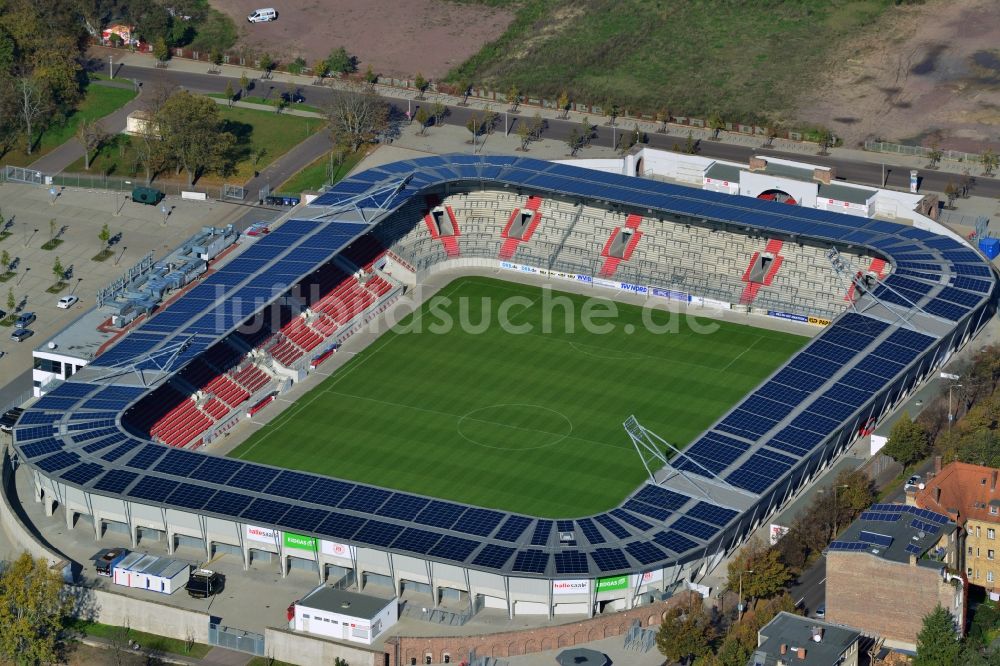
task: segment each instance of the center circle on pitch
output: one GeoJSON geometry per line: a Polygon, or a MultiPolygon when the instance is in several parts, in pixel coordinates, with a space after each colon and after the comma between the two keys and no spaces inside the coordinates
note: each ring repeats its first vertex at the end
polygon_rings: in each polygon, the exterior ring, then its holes
{"type": "Polygon", "coordinates": [[[460,436],[471,443],[487,448],[514,451],[524,451],[554,446],[573,433],[573,425],[569,418],[557,410],[533,404],[509,403],[488,406],[471,410],[458,419],[457,429],[460,436]]]}

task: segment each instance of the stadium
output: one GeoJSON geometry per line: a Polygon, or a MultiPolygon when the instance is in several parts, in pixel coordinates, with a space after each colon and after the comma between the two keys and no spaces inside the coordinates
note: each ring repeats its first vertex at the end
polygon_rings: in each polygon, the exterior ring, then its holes
{"type": "MultiPolygon", "coordinates": [[[[387,163],[347,178],[205,275],[201,281],[30,406],[13,430],[18,460],[32,469],[36,498],[65,507],[68,526],[86,515],[99,539],[109,528],[161,531],[174,543],[241,555],[247,567],[258,552],[277,553],[283,567],[308,565],[325,579],[417,589],[515,616],[604,612],[648,602],[698,580],[964,344],[996,311],[995,275],[987,261],[959,238],[911,226],[711,192],[521,157],[450,155],[387,163]],[[706,338],[671,336],[674,351],[657,356],[658,345],[640,335],[581,338],[582,355],[566,360],[529,335],[513,346],[488,333],[471,341],[440,335],[447,347],[419,358],[428,338],[388,332],[226,458],[199,451],[338,353],[339,346],[391,311],[421,284],[451,271],[498,277],[515,275],[612,299],[617,292],[690,308],[752,311],[823,327],[811,340],[726,323],[706,338]],[[455,414],[492,409],[455,427],[411,413],[441,402],[455,414]],[[469,381],[458,380],[476,354],[494,359],[469,381]],[[461,437],[480,445],[481,458],[453,447],[461,437]],[[560,376],[538,386],[532,367],[560,376]],[[748,352],[754,335],[764,340],[760,353],[748,352]],[[608,373],[632,362],[624,376],[608,373]],[[511,374],[498,388],[485,383],[511,374]]],[[[454,283],[473,299],[509,287],[529,303],[541,295],[522,282],[468,277],[454,283]]],[[[639,316],[623,304],[621,321],[639,316]]]]}

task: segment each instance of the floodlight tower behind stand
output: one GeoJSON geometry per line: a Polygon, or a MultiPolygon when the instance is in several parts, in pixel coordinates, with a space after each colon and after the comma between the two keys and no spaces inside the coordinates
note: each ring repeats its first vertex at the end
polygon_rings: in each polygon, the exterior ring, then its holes
{"type": "Polygon", "coordinates": [[[655,433],[641,425],[633,414],[623,424],[650,478],[651,483],[659,485],[655,475],[655,469],[665,468],[683,476],[707,498],[711,498],[710,494],[703,488],[701,484],[690,476],[684,471],[672,465],[667,458],[666,449],[672,450],[678,458],[683,458],[699,468],[711,479],[728,487],[732,488],[731,484],[720,480],[717,476],[696,460],[682,453],[680,449],[671,444],[655,433]],[[651,468],[650,463],[654,463],[657,467],[651,468]]]}

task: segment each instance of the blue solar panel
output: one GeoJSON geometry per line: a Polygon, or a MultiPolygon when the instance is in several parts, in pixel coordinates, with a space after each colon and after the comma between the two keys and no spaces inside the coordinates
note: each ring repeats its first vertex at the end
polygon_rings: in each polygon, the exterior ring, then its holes
{"type": "Polygon", "coordinates": [[[440,540],[441,535],[437,533],[415,528],[407,528],[399,535],[393,543],[391,547],[424,555],[440,540]]]}
{"type": "Polygon", "coordinates": [[[368,544],[380,547],[387,547],[399,534],[403,528],[397,525],[374,520],[368,520],[354,536],[352,539],[368,544]]]}
{"type": "Polygon", "coordinates": [[[661,561],[666,557],[664,552],[649,542],[643,541],[634,541],[626,545],[625,549],[630,555],[643,565],[661,561]]]}
{"type": "Polygon", "coordinates": [[[378,511],[378,515],[390,517],[402,520],[411,520],[428,504],[429,500],[414,495],[410,495],[403,493],[395,493],[386,501],[378,511]]]}
{"type": "Polygon", "coordinates": [[[893,537],[868,531],[862,530],[858,536],[858,540],[883,547],[890,547],[893,541],[893,537]]]}
{"type": "Polygon", "coordinates": [[[487,509],[475,508],[469,508],[457,521],[452,528],[456,531],[483,537],[487,536],[492,533],[505,515],[500,512],[487,509]]]}
{"type": "Polygon", "coordinates": [[[156,444],[147,444],[135,454],[127,464],[127,466],[136,469],[145,470],[149,468],[161,457],[165,454],[168,449],[164,446],[156,444]]]}
{"type": "Polygon", "coordinates": [[[350,515],[337,513],[333,512],[319,525],[315,532],[337,539],[353,539],[355,533],[367,522],[365,519],[350,515]]]}
{"type": "Polygon", "coordinates": [[[166,499],[167,503],[194,510],[201,510],[210,497],[215,494],[216,490],[208,487],[187,483],[180,483],[166,499]]]}
{"type": "Polygon", "coordinates": [[[286,503],[268,499],[260,498],[254,500],[240,515],[245,519],[270,525],[279,523],[282,516],[293,506],[286,503]]]}
{"type": "Polygon", "coordinates": [[[738,515],[738,511],[714,505],[704,501],[701,501],[691,509],[685,511],[686,515],[721,527],[726,525],[738,515]]]}
{"type": "Polygon", "coordinates": [[[618,571],[629,568],[628,562],[622,551],[616,548],[596,548],[591,553],[591,557],[598,568],[603,572],[618,571]]]}
{"type": "Polygon", "coordinates": [[[556,574],[585,574],[589,572],[589,567],[585,553],[577,550],[568,550],[555,553],[556,574]]]}
{"type": "Polygon", "coordinates": [[[30,461],[41,456],[56,452],[62,449],[63,443],[53,438],[44,440],[25,445],[20,447],[22,455],[30,461]]]}
{"type": "Polygon", "coordinates": [[[392,493],[384,489],[368,486],[357,486],[343,498],[339,505],[341,508],[354,510],[372,514],[376,513],[381,505],[392,493]]]}
{"type": "Polygon", "coordinates": [[[82,463],[68,470],[61,475],[61,478],[70,483],[74,483],[82,486],[100,474],[103,470],[103,466],[96,463],[82,463]]]}
{"type": "Polygon", "coordinates": [[[285,470],[280,472],[265,490],[266,493],[290,499],[300,499],[302,496],[317,479],[319,477],[289,470],[285,470]]]}
{"type": "Polygon", "coordinates": [[[211,499],[206,502],[204,510],[209,512],[232,516],[239,516],[242,511],[247,508],[253,498],[247,495],[223,490],[219,490],[211,499]]]}
{"type": "Polygon", "coordinates": [[[443,528],[450,528],[466,510],[466,506],[435,500],[433,500],[416,516],[415,521],[422,524],[443,528]]]}
{"type": "Polygon", "coordinates": [[[320,523],[329,515],[329,511],[321,509],[310,508],[299,506],[294,506],[287,511],[281,519],[281,526],[306,532],[313,532],[320,523]]]}
{"type": "Polygon", "coordinates": [[[94,490],[101,491],[113,494],[120,494],[138,475],[138,473],[115,469],[105,473],[104,476],[93,485],[94,490]]]}
{"type": "Polygon", "coordinates": [[[652,528],[652,525],[638,517],[625,511],[621,508],[616,508],[610,512],[614,517],[641,530],[648,530],[652,528]]]}
{"type": "Polygon", "coordinates": [[[204,459],[204,455],[177,449],[169,449],[160,461],[154,468],[154,471],[170,474],[177,476],[188,477],[194,469],[201,465],[204,459]]]}
{"type": "MultiPolygon", "coordinates": [[[[645,484],[635,496],[635,498],[645,503],[671,510],[677,510],[687,502],[689,497],[680,493],[658,486],[650,484],[645,484]]],[[[722,440],[733,441],[728,438],[710,434],[709,437],[714,439],[721,437],[722,440]]]]}
{"type": "Polygon", "coordinates": [[[856,552],[868,550],[867,544],[858,542],[832,541],[828,547],[828,550],[833,551],[841,551],[856,552]]]}
{"type": "Polygon", "coordinates": [[[446,535],[430,550],[429,554],[433,557],[460,562],[464,562],[479,545],[479,541],[459,537],[450,535],[446,535]]]}
{"type": "Polygon", "coordinates": [[[518,551],[512,569],[517,572],[540,574],[545,573],[549,559],[549,554],[540,550],[528,550],[518,551]]]}
{"type": "Polygon", "coordinates": [[[144,476],[126,493],[131,497],[148,500],[159,503],[164,503],[172,491],[178,486],[178,482],[160,477],[152,476],[144,476]]]}
{"type": "Polygon", "coordinates": [[[646,504],[635,499],[629,499],[623,506],[623,508],[654,519],[659,522],[665,521],[673,512],[668,510],[646,504]]]}
{"type": "Polygon", "coordinates": [[[860,520],[864,521],[883,522],[897,522],[902,514],[899,512],[886,512],[874,510],[861,512],[860,520]]]}
{"type": "Polygon", "coordinates": [[[590,543],[595,545],[605,543],[605,539],[594,524],[592,520],[588,518],[578,519],[576,522],[582,532],[590,543]]]}
{"type": "Polygon", "coordinates": [[[494,544],[487,544],[472,561],[472,565],[496,569],[502,569],[510,559],[516,549],[509,547],[501,546],[494,544]]]}
{"type": "Polygon", "coordinates": [[[630,534],[630,532],[608,514],[600,514],[594,517],[594,520],[600,524],[612,534],[619,539],[627,538],[630,534]]]}
{"type": "Polygon", "coordinates": [[[911,522],[910,525],[916,529],[931,534],[936,534],[939,530],[939,526],[933,523],[924,521],[918,518],[914,518],[911,522]]]}
{"type": "Polygon", "coordinates": [[[77,463],[80,459],[79,454],[64,451],[60,451],[40,460],[35,463],[39,468],[46,472],[51,472],[68,467],[77,463]]]}
{"type": "Polygon", "coordinates": [[[229,480],[227,485],[238,488],[255,491],[261,491],[271,483],[278,474],[277,470],[253,464],[244,464],[229,480]]]}
{"type": "Polygon", "coordinates": [[[538,520],[530,541],[531,545],[542,546],[547,545],[550,534],[553,526],[553,522],[549,520],[538,520]]]}
{"type": "Polygon", "coordinates": [[[223,485],[231,478],[234,473],[242,467],[243,463],[235,460],[210,456],[202,456],[203,463],[196,469],[191,472],[189,478],[223,485]]]}
{"type": "Polygon", "coordinates": [[[341,501],[355,486],[353,484],[334,479],[324,478],[319,478],[301,497],[302,501],[333,507],[337,507],[341,501]]]}
{"type": "Polygon", "coordinates": [[[718,527],[685,516],[681,516],[669,527],[673,530],[680,531],[707,541],[718,532],[718,527]]]}
{"type": "Polygon", "coordinates": [[[652,538],[656,543],[677,554],[682,554],[696,547],[699,544],[676,532],[659,532],[652,538]]]}
{"type": "Polygon", "coordinates": [[[531,519],[522,516],[510,515],[500,528],[494,538],[502,541],[511,542],[517,541],[531,523],[531,519]]]}
{"type": "Polygon", "coordinates": [[[924,549],[917,545],[913,544],[907,544],[906,549],[905,547],[906,552],[919,556],[922,554],[924,549]]]}

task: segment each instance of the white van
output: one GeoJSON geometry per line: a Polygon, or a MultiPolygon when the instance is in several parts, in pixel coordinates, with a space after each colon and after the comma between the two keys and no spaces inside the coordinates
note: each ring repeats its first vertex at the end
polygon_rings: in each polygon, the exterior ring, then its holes
{"type": "Polygon", "coordinates": [[[254,10],[247,18],[248,22],[254,23],[261,22],[267,22],[276,20],[278,15],[274,8],[263,8],[254,10]]]}

